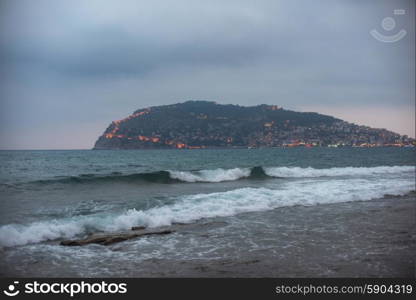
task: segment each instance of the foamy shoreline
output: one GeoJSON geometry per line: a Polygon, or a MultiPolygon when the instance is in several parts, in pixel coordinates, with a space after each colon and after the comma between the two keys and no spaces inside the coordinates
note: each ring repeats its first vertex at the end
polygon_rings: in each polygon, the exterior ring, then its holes
{"type": "MultiPolygon", "coordinates": [[[[129,256],[140,257],[143,253],[135,252],[134,240],[111,246],[91,246],[102,247],[102,252],[115,253],[112,249],[130,249],[134,252],[120,253],[120,262],[109,265],[104,269],[86,264],[88,249],[80,246],[76,252],[85,253],[78,257],[74,255],[70,265],[52,265],[49,261],[43,261],[35,266],[29,263],[13,261],[13,256],[9,256],[9,250],[3,250],[6,258],[1,263],[2,276],[34,276],[57,277],[71,276],[164,277],[410,277],[414,276],[416,226],[414,217],[416,210],[416,194],[412,192],[404,196],[389,196],[369,201],[362,201],[311,206],[296,206],[279,208],[267,211],[244,213],[229,217],[219,217],[196,223],[180,232],[164,237],[149,238],[148,242],[156,242],[159,238],[162,245],[168,243],[170,238],[175,238],[185,242],[191,240],[197,241],[202,245],[209,246],[207,252],[197,259],[191,257],[196,254],[177,244],[175,252],[187,254],[175,259],[165,256],[132,260],[129,256]],[[216,239],[221,248],[214,251],[224,254],[220,257],[207,255],[216,247],[216,239]],[[263,220],[267,226],[259,226],[258,219],[263,220]],[[258,245],[253,248],[253,243],[258,245]]],[[[74,252],[73,247],[53,246],[45,246],[45,252],[64,248],[74,252]]],[[[52,258],[57,254],[49,252],[52,258]]]]}

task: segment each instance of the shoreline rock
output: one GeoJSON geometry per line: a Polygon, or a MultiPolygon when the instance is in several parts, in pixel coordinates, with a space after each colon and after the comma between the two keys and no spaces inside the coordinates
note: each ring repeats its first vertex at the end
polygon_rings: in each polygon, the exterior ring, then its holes
{"type": "Polygon", "coordinates": [[[132,228],[133,231],[138,231],[140,232],[128,233],[111,233],[100,235],[92,235],[84,239],[66,240],[60,242],[60,245],[65,246],[82,246],[90,244],[94,244],[109,245],[120,242],[139,237],[151,235],[164,235],[172,233],[176,231],[166,229],[162,230],[147,230],[142,227],[137,227],[139,229],[134,229],[135,227],[132,228]]]}

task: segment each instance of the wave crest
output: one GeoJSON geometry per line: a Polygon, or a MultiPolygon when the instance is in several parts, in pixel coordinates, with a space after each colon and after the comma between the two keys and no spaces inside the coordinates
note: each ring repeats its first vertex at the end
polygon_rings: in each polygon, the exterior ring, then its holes
{"type": "Polygon", "coordinates": [[[274,178],[298,178],[321,177],[352,176],[369,176],[383,174],[400,174],[404,172],[415,172],[415,166],[389,166],[367,167],[339,167],[320,169],[309,167],[305,168],[299,167],[267,167],[258,166],[250,168],[240,168],[224,169],[220,168],[216,169],[192,171],[184,171],[168,170],[130,174],[124,174],[117,172],[107,175],[84,174],[52,180],[42,180],[33,182],[39,184],[51,184],[55,183],[72,184],[100,183],[117,182],[133,183],[148,182],[168,184],[175,183],[192,183],[201,182],[214,183],[244,179],[260,179],[269,177],[274,178]]]}
{"type": "Polygon", "coordinates": [[[415,172],[415,166],[378,166],[376,167],[336,167],[324,169],[318,169],[310,167],[306,168],[296,167],[275,167],[265,168],[265,173],[269,176],[273,177],[292,178],[324,177],[347,176],[365,176],[383,174],[399,174],[403,172],[415,172]]]}
{"type": "Polygon", "coordinates": [[[223,192],[182,196],[175,203],[145,210],[130,209],[122,213],[109,215],[99,214],[38,222],[25,225],[9,224],[0,227],[0,246],[8,247],[64,238],[70,238],[92,232],[127,230],[134,226],[144,226],[151,227],[168,226],[175,222],[186,223],[193,222],[203,218],[222,217],[235,215],[240,213],[262,211],[283,207],[298,205],[310,205],[369,200],[383,197],[385,195],[405,195],[414,189],[414,177],[410,176],[408,178],[368,180],[364,179],[336,179],[329,181],[297,181],[289,182],[277,190],[265,188],[244,188],[223,192]]]}
{"type": "Polygon", "coordinates": [[[251,173],[251,169],[247,168],[242,168],[224,169],[220,169],[208,170],[204,170],[191,172],[187,171],[169,171],[171,178],[179,180],[185,182],[213,182],[234,181],[240,179],[249,177],[251,173]]]}

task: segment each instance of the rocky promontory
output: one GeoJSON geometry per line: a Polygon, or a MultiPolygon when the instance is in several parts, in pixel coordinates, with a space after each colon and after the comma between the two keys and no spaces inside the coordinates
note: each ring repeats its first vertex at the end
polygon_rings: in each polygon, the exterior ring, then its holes
{"type": "Polygon", "coordinates": [[[95,143],[94,149],[170,149],[234,148],[280,147],[285,146],[291,147],[300,146],[312,147],[317,146],[358,146],[363,147],[386,146],[411,146],[415,144],[415,140],[390,131],[385,129],[378,129],[349,123],[334,117],[312,112],[297,112],[285,109],[276,105],[261,105],[248,107],[236,105],[224,105],[206,101],[188,101],[183,103],[139,109],[129,116],[121,120],[113,121],[95,143]]]}

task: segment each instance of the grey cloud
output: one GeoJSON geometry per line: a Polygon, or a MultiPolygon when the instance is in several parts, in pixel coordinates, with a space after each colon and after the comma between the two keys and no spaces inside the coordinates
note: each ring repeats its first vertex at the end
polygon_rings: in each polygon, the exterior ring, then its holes
{"type": "Polygon", "coordinates": [[[413,107],[414,91],[414,1],[329,1],[311,2],[306,0],[266,1],[69,1],[51,0],[27,1],[17,0],[0,3],[0,62],[1,130],[9,132],[14,130],[38,132],[47,130],[56,123],[66,124],[66,130],[83,131],[92,141],[98,134],[98,122],[104,129],[109,121],[122,117],[140,107],[171,103],[189,99],[205,99],[228,103],[251,105],[262,103],[275,103],[294,109],[313,106],[343,107],[347,104],[355,107],[375,105],[387,108],[395,106],[408,110],[413,107]],[[407,16],[396,18],[398,28],[406,28],[408,36],[398,43],[388,45],[374,40],[368,32],[374,28],[381,30],[380,21],[386,16],[391,16],[394,8],[406,8],[407,16]],[[95,124],[87,133],[82,124],[91,122],[95,124]]]}

